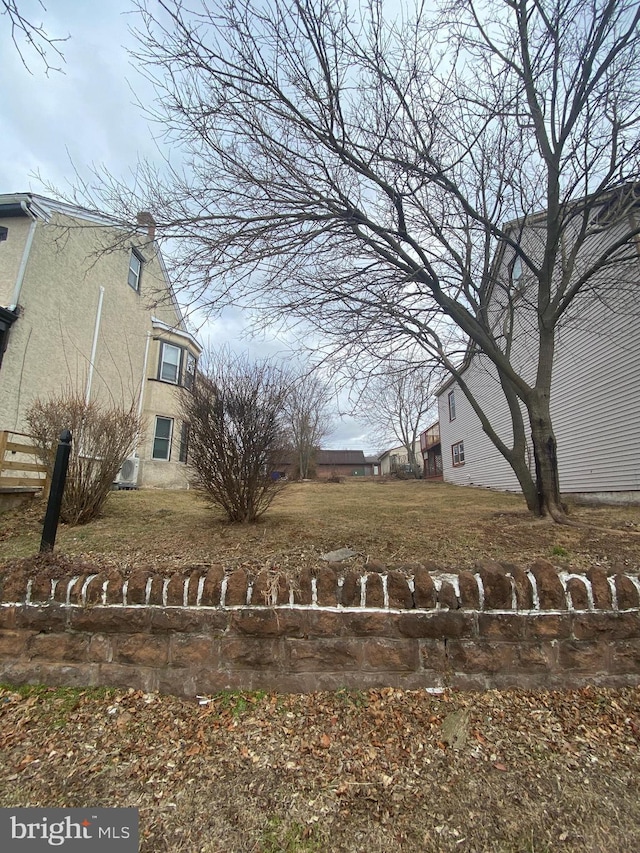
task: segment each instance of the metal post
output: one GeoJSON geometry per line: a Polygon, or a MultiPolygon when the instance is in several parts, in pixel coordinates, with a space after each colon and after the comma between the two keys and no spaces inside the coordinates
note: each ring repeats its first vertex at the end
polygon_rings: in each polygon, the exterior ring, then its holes
{"type": "Polygon", "coordinates": [[[40,552],[52,551],[54,546],[67,472],[72,440],[72,433],[68,430],[63,430],[60,437],[55,460],[43,530],[40,548],[40,552]]]}

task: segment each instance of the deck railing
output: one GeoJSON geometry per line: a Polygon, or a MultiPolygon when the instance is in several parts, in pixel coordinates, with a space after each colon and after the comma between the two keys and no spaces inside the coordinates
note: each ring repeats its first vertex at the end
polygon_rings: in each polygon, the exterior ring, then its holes
{"type": "Polygon", "coordinates": [[[13,431],[5,430],[0,432],[0,490],[42,489],[45,497],[48,491],[49,485],[47,474],[47,469],[40,460],[38,451],[30,435],[13,431]]]}

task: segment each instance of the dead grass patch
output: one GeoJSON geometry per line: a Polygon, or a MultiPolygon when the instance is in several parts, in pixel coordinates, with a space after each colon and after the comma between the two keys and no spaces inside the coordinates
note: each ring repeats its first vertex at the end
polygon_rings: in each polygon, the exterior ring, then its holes
{"type": "MultiPolygon", "coordinates": [[[[150,490],[112,493],[100,518],[84,526],[71,528],[61,525],[56,544],[57,553],[97,566],[116,565],[125,572],[140,566],[166,570],[220,562],[230,569],[241,565],[257,571],[265,566],[286,571],[317,564],[322,553],[345,547],[357,552],[350,565],[364,565],[372,558],[390,565],[431,562],[448,571],[469,568],[482,558],[525,564],[542,555],[564,569],[581,570],[597,564],[612,570],[636,571],[640,565],[640,508],[574,506],[572,515],[582,527],[563,527],[532,517],[520,496],[422,481],[346,481],[339,486],[318,482],[290,483],[279,501],[257,525],[233,525],[194,492],[150,490]]],[[[38,504],[0,515],[0,545],[3,562],[38,553],[43,507],[38,504]]]]}

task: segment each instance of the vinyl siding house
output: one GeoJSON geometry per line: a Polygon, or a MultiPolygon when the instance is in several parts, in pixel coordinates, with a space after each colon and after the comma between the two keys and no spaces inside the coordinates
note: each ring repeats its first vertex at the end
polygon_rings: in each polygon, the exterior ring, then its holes
{"type": "Polygon", "coordinates": [[[105,219],[81,208],[53,201],[34,194],[0,195],[0,429],[26,433],[25,414],[35,400],[70,389],[87,399],[133,407],[143,417],[144,429],[126,471],[131,485],[182,488],[188,485],[186,474],[187,429],[180,419],[177,389],[194,383],[201,348],[185,326],[154,237],[154,225],[147,213],[139,216],[140,228],[133,238],[119,232],[105,219]]]}
{"type": "MultiPolygon", "coordinates": [[[[406,447],[401,445],[384,451],[379,457],[380,469],[380,474],[384,476],[394,473],[400,470],[404,470],[410,463],[406,447]]],[[[414,446],[415,459],[419,462],[422,458],[419,439],[414,446]]]]}
{"type": "MultiPolygon", "coordinates": [[[[561,492],[595,500],[630,501],[640,500],[640,262],[637,258],[607,272],[606,287],[597,294],[582,294],[567,318],[558,328],[551,391],[551,412],[557,443],[561,492]]],[[[521,491],[513,471],[482,430],[480,422],[455,379],[451,379],[437,390],[444,480],[451,483],[521,491]]],[[[500,436],[510,442],[513,432],[508,410],[494,367],[483,354],[468,355],[463,370],[464,379],[500,436]]],[[[523,274],[519,301],[516,300],[512,360],[528,381],[533,381],[537,355],[535,340],[528,332],[537,317],[527,298],[527,280],[523,274]]],[[[498,276],[513,276],[513,259],[499,258],[498,276]]],[[[609,229],[590,239],[606,240],[616,235],[615,221],[609,229]]],[[[503,308],[497,298],[492,306],[498,321],[503,308]]],[[[527,452],[530,470],[535,471],[532,447],[527,452]]],[[[520,240],[536,238],[525,229],[520,240]]]]}

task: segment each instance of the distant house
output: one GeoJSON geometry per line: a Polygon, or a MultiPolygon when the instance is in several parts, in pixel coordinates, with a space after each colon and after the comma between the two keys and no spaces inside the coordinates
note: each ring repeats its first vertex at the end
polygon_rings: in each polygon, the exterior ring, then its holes
{"type": "MultiPolygon", "coordinates": [[[[389,475],[394,473],[403,472],[408,473],[411,468],[411,463],[405,446],[401,445],[384,451],[379,457],[380,471],[380,475],[389,475]]],[[[415,459],[419,461],[421,459],[420,444],[419,439],[415,444],[414,451],[415,459]]]]}
{"type": "Polygon", "coordinates": [[[70,388],[84,398],[132,407],[142,416],[145,429],[126,468],[130,485],[184,488],[187,484],[188,427],[180,418],[177,390],[193,387],[201,347],[186,328],[154,236],[155,226],[149,214],[139,215],[139,230],[131,237],[120,233],[107,219],[84,209],[31,194],[0,195],[0,430],[26,432],[25,414],[34,401],[70,388]]]}
{"type": "Polygon", "coordinates": [[[439,421],[429,427],[420,434],[420,446],[423,463],[423,478],[433,480],[443,480],[442,454],[439,421]]]}
{"type": "MultiPolygon", "coordinates": [[[[570,317],[557,329],[551,392],[551,412],[558,448],[558,468],[562,493],[619,500],[640,500],[640,256],[634,259],[607,271],[606,290],[581,297],[570,317]]],[[[453,483],[517,491],[521,488],[510,466],[483,431],[479,419],[453,377],[437,390],[444,480],[453,483]]],[[[511,359],[525,375],[536,363],[538,352],[526,330],[536,321],[536,300],[528,297],[527,275],[506,251],[497,261],[497,281],[519,278],[509,310],[515,311],[515,333],[511,359]]],[[[463,366],[464,381],[489,417],[492,426],[505,441],[510,442],[512,433],[509,411],[494,367],[487,357],[475,351],[469,354],[463,366]]],[[[520,238],[534,245],[536,220],[522,230],[520,238]]],[[[609,229],[602,230],[592,240],[609,240],[617,225],[614,218],[609,229]]],[[[490,306],[500,320],[499,290],[490,306]]],[[[531,446],[527,450],[530,471],[536,470],[531,446]]],[[[638,207],[624,215],[638,217],[638,207]]]]}
{"type": "Polygon", "coordinates": [[[316,457],[316,476],[322,480],[334,475],[364,477],[367,469],[364,453],[362,450],[319,450],[316,457]]]}

